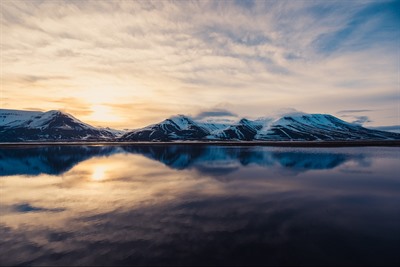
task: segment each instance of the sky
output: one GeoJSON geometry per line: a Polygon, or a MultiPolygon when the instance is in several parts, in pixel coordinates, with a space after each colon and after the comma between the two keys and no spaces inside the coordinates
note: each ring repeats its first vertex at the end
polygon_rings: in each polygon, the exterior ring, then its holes
{"type": "Polygon", "coordinates": [[[214,117],[227,116],[255,118],[292,111],[331,114],[347,121],[369,126],[400,125],[400,1],[246,1],[85,1],[68,1],[2,0],[0,4],[0,57],[0,108],[36,110],[63,110],[84,121],[96,126],[108,126],[121,129],[142,127],[176,114],[184,114],[196,117],[214,117]]]}

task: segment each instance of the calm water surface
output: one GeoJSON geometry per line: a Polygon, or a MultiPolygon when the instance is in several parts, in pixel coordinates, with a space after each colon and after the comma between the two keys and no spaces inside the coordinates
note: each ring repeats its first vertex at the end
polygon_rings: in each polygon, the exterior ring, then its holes
{"type": "Polygon", "coordinates": [[[25,148],[0,148],[0,183],[1,187],[0,210],[0,265],[166,265],[170,264],[191,265],[400,265],[400,148],[301,148],[190,146],[80,146],[25,148]]]}

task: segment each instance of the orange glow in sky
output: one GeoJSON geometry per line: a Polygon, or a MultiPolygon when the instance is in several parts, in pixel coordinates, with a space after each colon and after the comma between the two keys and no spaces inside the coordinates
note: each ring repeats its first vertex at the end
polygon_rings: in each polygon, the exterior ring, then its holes
{"type": "Polygon", "coordinates": [[[361,1],[342,2],[278,1],[170,1],[17,1],[5,0],[0,2],[1,22],[1,70],[0,107],[10,109],[50,110],[55,109],[63,110],[90,124],[120,128],[136,128],[160,121],[174,114],[194,115],[208,110],[223,109],[242,116],[253,117],[266,116],[280,109],[294,109],[310,113],[329,113],[348,121],[361,116],[368,118],[367,126],[400,124],[399,119],[399,27],[400,20],[390,5],[361,1]]]}

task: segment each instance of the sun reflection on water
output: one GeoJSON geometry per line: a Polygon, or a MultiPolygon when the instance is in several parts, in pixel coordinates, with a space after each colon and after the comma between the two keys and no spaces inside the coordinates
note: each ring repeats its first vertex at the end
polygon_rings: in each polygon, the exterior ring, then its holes
{"type": "MultiPolygon", "coordinates": [[[[397,149],[347,149],[292,149],[258,148],[251,152],[246,148],[224,148],[212,147],[200,154],[198,148],[175,150],[171,147],[164,149],[153,147],[143,147],[143,155],[123,151],[105,156],[89,153],[91,148],[83,148],[77,151],[64,147],[54,152],[54,157],[60,156],[59,163],[72,153],[71,159],[85,150],[91,158],[85,157],[75,165],[57,169],[49,174],[27,175],[18,174],[1,177],[0,226],[1,236],[0,247],[5,248],[0,253],[0,262],[6,265],[51,265],[69,263],[76,266],[87,260],[88,264],[96,262],[95,256],[82,259],[75,256],[74,251],[86,256],[87,249],[107,257],[109,265],[121,263],[122,258],[136,262],[145,256],[150,258],[154,256],[154,247],[160,255],[171,255],[177,251],[186,251],[193,243],[197,248],[188,254],[206,258],[210,247],[226,251],[226,259],[244,247],[260,245],[262,249],[277,245],[277,251],[282,251],[291,244],[304,248],[304,253],[314,253],[314,248],[320,245],[328,247],[332,239],[331,229],[338,229],[336,242],[340,244],[358,239],[364,242],[366,236],[375,242],[366,244],[367,248],[380,243],[387,242],[398,229],[391,222],[398,209],[394,203],[398,203],[398,178],[394,175],[398,168],[397,149]],[[316,229],[315,235],[310,234],[309,225],[315,225],[316,229]],[[15,259],[8,257],[11,253],[19,256],[15,259]],[[309,249],[302,244],[312,244],[309,249]],[[64,254],[62,259],[54,256],[64,254]],[[235,239],[224,239],[231,236],[235,239]]],[[[55,168],[52,161],[46,161],[47,150],[35,149],[39,152],[25,155],[9,153],[7,157],[19,163],[21,170],[25,171],[25,158],[34,157],[47,168],[55,168]]],[[[395,241],[387,246],[392,251],[397,252],[395,241]]],[[[335,246],[331,256],[336,256],[338,251],[335,246]]],[[[344,250],[343,255],[347,260],[348,251],[344,250]]],[[[164,258],[154,258],[161,262],[164,258]]],[[[4,165],[12,170],[10,164],[4,165]]]]}
{"type": "Polygon", "coordinates": [[[106,169],[106,167],[101,165],[97,165],[99,166],[95,166],[91,177],[93,181],[101,181],[105,179],[106,169]]]}

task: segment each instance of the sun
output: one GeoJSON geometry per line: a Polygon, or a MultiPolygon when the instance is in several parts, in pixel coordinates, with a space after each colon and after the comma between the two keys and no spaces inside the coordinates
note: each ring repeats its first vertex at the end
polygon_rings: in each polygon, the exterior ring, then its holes
{"type": "Polygon", "coordinates": [[[96,105],[93,105],[89,108],[92,110],[92,114],[88,116],[88,120],[89,119],[93,121],[104,122],[118,122],[121,120],[119,116],[115,115],[112,110],[108,107],[104,105],[98,104],[94,104],[96,105]]]}

